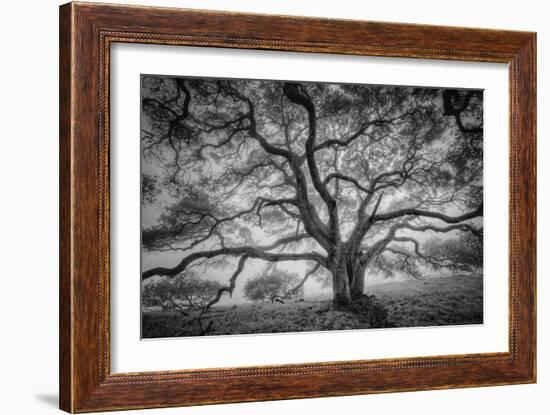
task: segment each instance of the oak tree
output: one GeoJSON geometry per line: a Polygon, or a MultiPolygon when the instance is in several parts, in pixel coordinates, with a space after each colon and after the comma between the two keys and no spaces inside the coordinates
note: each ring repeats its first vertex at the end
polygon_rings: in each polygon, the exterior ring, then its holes
{"type": "MultiPolygon", "coordinates": [[[[482,239],[483,93],[479,91],[406,87],[143,76],[142,81],[142,155],[144,164],[155,167],[155,173],[144,176],[145,202],[155,204],[162,214],[142,230],[142,248],[152,251],[169,251],[178,256],[177,265],[147,269],[142,273],[143,281],[155,275],[174,277],[193,267],[204,266],[227,270],[227,283],[219,288],[215,301],[226,293],[231,295],[248,261],[261,260],[267,263],[305,263],[304,279],[316,273],[329,274],[335,305],[346,305],[364,294],[366,276],[386,265],[407,262],[415,267],[412,277],[421,274],[423,266],[464,267],[464,256],[452,254],[453,242],[465,237],[482,239]],[[434,249],[436,237],[447,248],[434,249]]],[[[479,262],[483,255],[474,251],[471,260],[479,262]]]]}

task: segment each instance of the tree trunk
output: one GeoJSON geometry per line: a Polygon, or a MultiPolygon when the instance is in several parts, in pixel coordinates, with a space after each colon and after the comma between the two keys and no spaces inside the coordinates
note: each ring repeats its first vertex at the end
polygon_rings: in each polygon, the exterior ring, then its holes
{"type": "Polygon", "coordinates": [[[351,295],[352,299],[356,299],[361,297],[364,293],[365,277],[365,267],[358,262],[354,264],[353,269],[351,289],[351,295]]]}
{"type": "Polygon", "coordinates": [[[353,300],[361,297],[364,292],[365,267],[357,259],[347,258],[332,270],[333,286],[333,301],[336,306],[344,306],[350,304],[353,300]]]}
{"type": "Polygon", "coordinates": [[[332,270],[333,290],[333,302],[335,306],[345,306],[351,304],[351,299],[350,282],[345,263],[341,263],[332,270]]]}

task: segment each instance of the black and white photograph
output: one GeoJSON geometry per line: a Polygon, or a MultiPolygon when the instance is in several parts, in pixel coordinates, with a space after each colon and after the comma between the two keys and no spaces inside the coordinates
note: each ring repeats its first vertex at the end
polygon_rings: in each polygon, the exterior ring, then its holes
{"type": "Polygon", "coordinates": [[[188,77],[143,74],[140,79],[141,97],[140,153],[141,163],[141,335],[144,339],[223,335],[475,325],[483,323],[483,90],[436,87],[188,77]]]}

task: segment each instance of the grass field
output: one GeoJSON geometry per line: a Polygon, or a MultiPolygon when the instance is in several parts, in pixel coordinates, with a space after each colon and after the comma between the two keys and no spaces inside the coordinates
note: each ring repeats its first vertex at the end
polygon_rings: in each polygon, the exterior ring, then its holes
{"type": "Polygon", "coordinates": [[[388,283],[376,285],[366,288],[388,309],[388,318],[394,327],[411,327],[449,325],[483,324],[483,278],[475,276],[456,276],[451,277],[388,283]]]}
{"type": "MultiPolygon", "coordinates": [[[[336,330],[390,327],[408,327],[477,324],[483,323],[483,278],[472,276],[456,276],[377,284],[367,286],[367,294],[374,297],[365,298],[364,302],[349,310],[335,310],[332,306],[330,299],[324,298],[281,304],[244,304],[231,307],[213,307],[202,320],[207,323],[213,321],[208,335],[246,334],[336,330]]],[[[181,316],[174,312],[155,312],[143,312],[142,319],[142,338],[174,337],[181,336],[181,316]]]]}

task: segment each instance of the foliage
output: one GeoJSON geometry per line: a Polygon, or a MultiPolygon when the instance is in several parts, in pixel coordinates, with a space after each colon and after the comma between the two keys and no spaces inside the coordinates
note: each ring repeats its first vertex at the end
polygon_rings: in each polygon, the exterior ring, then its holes
{"type": "Polygon", "coordinates": [[[274,303],[277,299],[281,300],[290,289],[298,283],[299,279],[297,274],[288,272],[283,270],[277,270],[273,272],[256,276],[247,280],[244,286],[244,294],[246,298],[252,301],[263,301],[268,300],[274,303]]]}
{"type": "Polygon", "coordinates": [[[480,273],[483,266],[483,241],[481,237],[467,233],[461,233],[455,238],[445,240],[435,239],[429,241],[425,246],[426,254],[433,258],[437,258],[441,268],[448,268],[460,272],[480,273]]]}
{"type": "Polygon", "coordinates": [[[402,248],[390,248],[389,254],[379,255],[370,270],[385,278],[394,278],[396,274],[403,275],[416,279],[423,279],[425,274],[430,271],[434,272],[445,270],[461,274],[468,273],[481,275],[483,264],[483,242],[482,235],[460,232],[445,239],[435,237],[429,239],[420,246],[413,238],[409,242],[414,245],[408,249],[402,248]]]}
{"type": "Polygon", "coordinates": [[[159,281],[146,284],[142,287],[142,304],[147,307],[159,307],[164,311],[173,311],[179,313],[181,317],[179,321],[181,333],[189,334],[198,329],[198,334],[205,334],[211,327],[211,322],[204,327],[203,322],[204,315],[211,305],[211,301],[217,294],[221,287],[219,282],[202,279],[191,273],[188,272],[172,279],[163,279],[159,281]]]}
{"type": "Polygon", "coordinates": [[[141,188],[141,193],[142,201],[146,204],[151,204],[155,202],[157,197],[162,192],[154,177],[146,174],[142,174],[141,179],[142,179],[141,188]]]}

